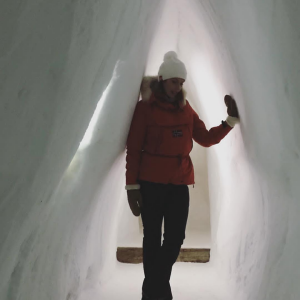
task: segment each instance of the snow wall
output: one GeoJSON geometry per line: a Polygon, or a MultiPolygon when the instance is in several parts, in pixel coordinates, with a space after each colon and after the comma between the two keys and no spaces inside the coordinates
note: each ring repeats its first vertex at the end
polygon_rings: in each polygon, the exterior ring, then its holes
{"type": "MultiPolygon", "coordinates": [[[[189,77],[187,84],[189,99],[208,127],[217,125],[227,114],[222,100],[224,93],[232,93],[237,100],[242,121],[223,142],[207,151],[212,235],[212,263],[221,279],[226,282],[233,299],[266,300],[295,300],[300,298],[300,263],[297,258],[300,250],[299,213],[300,180],[299,98],[300,61],[299,57],[300,39],[299,2],[295,0],[243,1],[228,0],[194,1],[117,1],[44,1],[28,0],[24,1],[1,1],[0,6],[1,25],[0,64],[1,130],[0,165],[0,299],[21,299],[83,299],[85,291],[105,283],[114,271],[116,245],[120,216],[128,211],[124,189],[124,147],[133,111],[137,100],[139,85],[147,64],[148,52],[159,31],[160,18],[167,9],[177,10],[177,22],[173,24],[175,44],[170,45],[187,65],[189,77]]],[[[136,219],[128,217],[128,227],[136,219]]],[[[162,48],[156,52],[161,60],[162,48]]],[[[153,49],[149,57],[157,55],[153,49]]]]}

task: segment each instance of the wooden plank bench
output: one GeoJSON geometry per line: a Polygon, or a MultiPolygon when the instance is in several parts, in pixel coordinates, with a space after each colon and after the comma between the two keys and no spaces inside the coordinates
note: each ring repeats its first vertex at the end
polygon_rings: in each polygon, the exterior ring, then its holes
{"type": "MultiPolygon", "coordinates": [[[[177,262],[186,262],[201,263],[205,263],[209,262],[210,258],[210,249],[187,248],[184,248],[180,250],[179,258],[178,256],[177,262]]],[[[143,249],[141,248],[129,247],[119,247],[118,246],[116,255],[118,261],[124,263],[137,264],[142,263],[143,259],[143,249]]]]}

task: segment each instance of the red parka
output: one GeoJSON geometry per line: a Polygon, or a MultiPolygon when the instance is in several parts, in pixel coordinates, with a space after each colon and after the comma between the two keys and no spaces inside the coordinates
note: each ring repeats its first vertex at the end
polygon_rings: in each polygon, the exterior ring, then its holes
{"type": "Polygon", "coordinates": [[[138,184],[139,180],[161,183],[183,184],[187,185],[194,184],[194,171],[192,162],[189,155],[193,146],[193,140],[205,147],[209,147],[218,143],[229,133],[232,127],[220,125],[212,128],[208,131],[202,121],[186,99],[183,92],[179,93],[179,98],[176,105],[165,101],[165,97],[160,91],[157,79],[145,77],[142,83],[142,100],[137,103],[130,129],[127,141],[126,172],[126,185],[133,185],[138,184]]]}

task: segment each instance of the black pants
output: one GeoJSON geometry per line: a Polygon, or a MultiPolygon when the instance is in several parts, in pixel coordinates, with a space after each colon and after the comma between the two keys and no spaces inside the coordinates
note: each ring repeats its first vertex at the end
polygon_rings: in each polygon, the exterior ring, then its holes
{"type": "Polygon", "coordinates": [[[143,291],[149,298],[162,298],[168,300],[173,298],[169,281],[171,276],[172,268],[178,256],[185,237],[185,232],[188,215],[189,205],[189,191],[187,185],[162,184],[140,181],[143,204],[141,212],[144,230],[143,247],[143,262],[145,278],[143,284],[143,291]],[[162,222],[164,218],[164,239],[161,244],[162,232],[162,222]]]}

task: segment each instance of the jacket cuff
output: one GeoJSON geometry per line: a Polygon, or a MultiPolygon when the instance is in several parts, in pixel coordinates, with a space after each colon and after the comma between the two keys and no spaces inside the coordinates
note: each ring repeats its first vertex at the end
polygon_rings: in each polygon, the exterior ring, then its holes
{"type": "Polygon", "coordinates": [[[140,189],[140,185],[138,184],[133,184],[129,185],[126,185],[125,188],[127,190],[133,190],[140,189]]]}
{"type": "Polygon", "coordinates": [[[239,118],[234,117],[230,116],[228,116],[226,120],[227,124],[231,127],[233,127],[237,124],[239,123],[239,118]]]}

